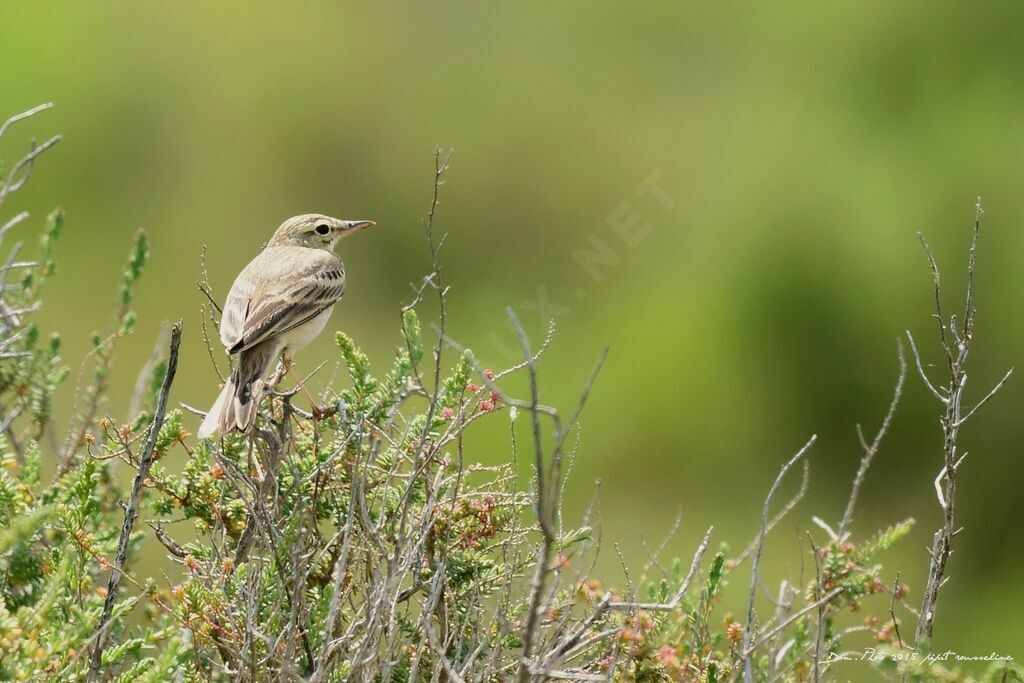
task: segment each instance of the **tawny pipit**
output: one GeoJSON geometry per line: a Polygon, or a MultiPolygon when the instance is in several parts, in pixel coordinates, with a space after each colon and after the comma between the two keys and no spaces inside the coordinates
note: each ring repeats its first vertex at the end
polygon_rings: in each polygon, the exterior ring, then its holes
{"type": "Polygon", "coordinates": [[[221,340],[229,354],[238,355],[237,366],[198,430],[198,438],[206,438],[217,432],[225,434],[235,429],[245,432],[250,430],[255,420],[258,405],[264,393],[269,365],[280,355],[285,370],[291,371],[291,356],[319,335],[346,288],[346,279],[343,262],[332,250],[339,239],[375,223],[367,220],[341,220],[318,214],[308,214],[290,218],[279,227],[262,252],[245,267],[233,283],[224,306],[220,328],[221,340]]]}

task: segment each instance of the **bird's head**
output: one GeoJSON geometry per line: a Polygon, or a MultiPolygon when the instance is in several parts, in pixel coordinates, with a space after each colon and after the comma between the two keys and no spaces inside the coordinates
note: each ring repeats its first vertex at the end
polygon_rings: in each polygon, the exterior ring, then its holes
{"type": "Polygon", "coordinates": [[[267,246],[300,246],[331,251],[339,239],[354,233],[366,227],[376,225],[372,220],[343,220],[319,214],[306,214],[289,218],[277,229],[267,246]]]}

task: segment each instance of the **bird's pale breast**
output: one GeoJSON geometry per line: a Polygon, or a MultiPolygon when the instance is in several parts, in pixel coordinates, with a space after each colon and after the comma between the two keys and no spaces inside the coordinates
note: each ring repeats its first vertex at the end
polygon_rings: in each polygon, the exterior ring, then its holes
{"type": "Polygon", "coordinates": [[[309,321],[281,335],[282,348],[287,350],[289,356],[306,346],[316,338],[323,330],[333,311],[333,305],[309,321]]]}

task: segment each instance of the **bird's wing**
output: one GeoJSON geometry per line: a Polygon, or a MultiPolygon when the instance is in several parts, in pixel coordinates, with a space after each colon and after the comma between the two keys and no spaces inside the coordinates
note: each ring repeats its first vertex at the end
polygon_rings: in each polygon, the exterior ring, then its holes
{"type": "Polygon", "coordinates": [[[232,285],[223,308],[219,330],[222,343],[228,350],[234,347],[242,338],[245,321],[248,314],[250,300],[256,288],[256,282],[253,277],[252,268],[254,261],[241,272],[232,285]]]}
{"type": "Polygon", "coordinates": [[[223,312],[220,332],[222,344],[233,354],[251,347],[269,338],[286,332],[308,321],[338,301],[345,292],[345,276],[340,260],[332,252],[298,247],[268,247],[248,265],[237,278],[229,293],[223,312]]]}

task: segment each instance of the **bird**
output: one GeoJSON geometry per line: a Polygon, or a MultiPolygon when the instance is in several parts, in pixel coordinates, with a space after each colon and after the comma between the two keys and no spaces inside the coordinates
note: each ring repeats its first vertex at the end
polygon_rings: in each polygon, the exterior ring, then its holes
{"type": "MultiPolygon", "coordinates": [[[[252,431],[260,401],[271,384],[266,378],[270,364],[280,357],[284,371],[292,374],[292,356],[321,333],[346,288],[345,267],[334,249],[339,240],[375,224],[369,220],[343,220],[320,214],[303,214],[288,219],[281,224],[262,250],[237,276],[226,298],[219,329],[220,339],[228,354],[237,357],[237,364],[196,434],[201,440],[217,434],[225,435],[235,430],[245,433],[252,431]]],[[[309,398],[317,413],[316,402],[296,375],[296,382],[309,398]]]]}

